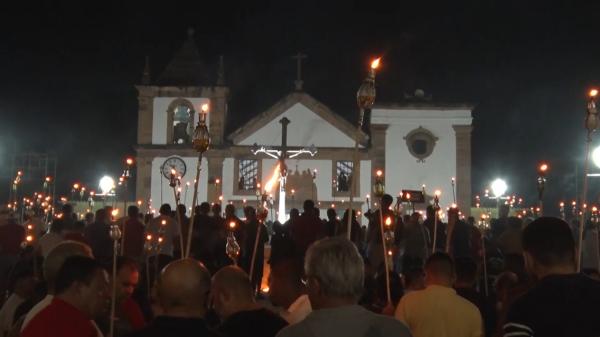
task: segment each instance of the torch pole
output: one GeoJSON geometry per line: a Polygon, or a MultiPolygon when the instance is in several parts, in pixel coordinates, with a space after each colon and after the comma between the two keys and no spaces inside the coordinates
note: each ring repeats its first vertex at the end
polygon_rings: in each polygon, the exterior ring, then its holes
{"type": "Polygon", "coordinates": [[[390,285],[389,268],[387,248],[384,232],[383,215],[382,198],[380,198],[379,220],[380,226],[383,253],[385,270],[386,291],[387,299],[387,304],[390,305],[392,304],[391,295],[390,285]]]}
{"type": "Polygon", "coordinates": [[[583,233],[585,225],[585,218],[587,198],[588,177],[590,150],[591,140],[592,142],[591,132],[588,131],[586,146],[584,166],[583,184],[582,199],[581,201],[582,205],[581,209],[582,209],[580,217],[579,226],[578,249],[577,269],[579,273],[582,268],[583,241],[583,233]]]}
{"type": "Polygon", "coordinates": [[[176,190],[176,187],[173,187],[173,191],[175,200],[175,206],[177,219],[180,232],[180,243],[181,259],[185,259],[184,250],[183,227],[181,216],[179,209],[180,200],[178,194],[176,190]]]}
{"type": "Polygon", "coordinates": [[[253,288],[255,279],[254,272],[256,256],[257,256],[258,244],[260,237],[262,225],[262,224],[259,219],[257,222],[257,227],[255,240],[253,250],[250,267],[250,277],[252,284],[253,288]]]}
{"type": "MultiPolygon", "coordinates": [[[[188,234],[186,248],[186,253],[184,257],[189,258],[191,246],[192,239],[192,235],[194,224],[195,208],[196,208],[198,188],[199,181],[201,168],[202,152],[200,152],[198,158],[196,174],[196,178],[194,184],[194,191],[192,201],[192,208],[190,216],[190,223],[188,227],[188,234]]],[[[183,246],[182,249],[183,252],[183,246]]]]}
{"type": "MultiPolygon", "coordinates": [[[[362,121],[363,120],[359,120],[359,123],[355,133],[354,139],[355,141],[353,155],[353,165],[352,172],[350,176],[350,185],[349,208],[347,222],[347,239],[351,241],[352,218],[354,194],[356,187],[356,171],[359,164],[359,151],[358,153],[359,145],[359,133],[361,129],[362,121]]],[[[361,117],[364,112],[361,112],[361,117]]]]}

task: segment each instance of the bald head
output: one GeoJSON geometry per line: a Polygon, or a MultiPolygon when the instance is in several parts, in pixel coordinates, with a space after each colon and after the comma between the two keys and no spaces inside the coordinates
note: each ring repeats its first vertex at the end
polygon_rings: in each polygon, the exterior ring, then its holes
{"type": "Polygon", "coordinates": [[[52,248],[43,263],[43,274],[48,286],[49,293],[54,293],[55,282],[59,271],[67,258],[74,256],[84,256],[93,258],[92,251],[90,247],[82,243],[74,241],[65,241],[52,248]]]}
{"type": "Polygon", "coordinates": [[[160,304],[167,316],[192,317],[202,317],[206,309],[207,295],[210,289],[210,274],[204,265],[197,261],[192,259],[182,259],[170,263],[163,269],[158,286],[158,295],[160,304]]]}
{"type": "Polygon", "coordinates": [[[241,300],[247,300],[252,301],[254,297],[251,283],[248,274],[240,268],[235,266],[226,266],[219,270],[213,277],[213,283],[215,287],[228,292],[241,300]]]}

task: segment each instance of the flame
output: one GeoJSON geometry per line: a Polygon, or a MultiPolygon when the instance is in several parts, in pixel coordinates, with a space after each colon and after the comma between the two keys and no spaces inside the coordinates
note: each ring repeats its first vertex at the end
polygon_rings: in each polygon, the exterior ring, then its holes
{"type": "Polygon", "coordinates": [[[549,167],[548,166],[548,165],[544,163],[540,165],[539,169],[542,173],[543,172],[547,171],[549,167]]]}
{"type": "Polygon", "coordinates": [[[203,113],[204,113],[208,112],[209,108],[209,105],[207,104],[202,104],[201,109],[203,113]]]}
{"type": "Polygon", "coordinates": [[[151,241],[152,240],[152,236],[153,235],[149,234],[146,236],[146,240],[151,241]]]}
{"type": "Polygon", "coordinates": [[[278,163],[273,173],[270,178],[265,185],[265,190],[266,192],[270,192],[277,181],[279,177],[280,167],[280,166],[278,163]]]}
{"type": "Polygon", "coordinates": [[[371,64],[371,68],[373,69],[377,69],[378,68],[380,64],[381,58],[376,58],[378,59],[373,60],[371,64]]]}
{"type": "Polygon", "coordinates": [[[376,173],[377,177],[381,177],[383,173],[383,171],[381,170],[377,170],[376,173]]]}
{"type": "Polygon", "coordinates": [[[237,224],[233,221],[232,220],[229,224],[229,227],[232,229],[234,229],[236,225],[237,224]]]}
{"type": "Polygon", "coordinates": [[[113,217],[116,217],[118,215],[119,211],[119,209],[113,209],[111,213],[113,217]]]}
{"type": "Polygon", "coordinates": [[[591,89],[589,93],[589,96],[593,98],[597,96],[598,94],[598,90],[596,89],[591,89]]]}
{"type": "Polygon", "coordinates": [[[33,236],[31,235],[27,235],[26,237],[26,241],[28,242],[32,242],[33,240],[33,236]]]}
{"type": "Polygon", "coordinates": [[[167,222],[165,221],[167,220],[162,220],[161,223],[162,226],[165,226],[167,222]]]}
{"type": "Polygon", "coordinates": [[[389,227],[391,225],[392,221],[393,220],[389,217],[387,217],[385,221],[385,225],[389,227]]]}
{"type": "Polygon", "coordinates": [[[434,192],[435,196],[439,197],[440,195],[441,197],[441,191],[439,190],[437,190],[434,192]]]}

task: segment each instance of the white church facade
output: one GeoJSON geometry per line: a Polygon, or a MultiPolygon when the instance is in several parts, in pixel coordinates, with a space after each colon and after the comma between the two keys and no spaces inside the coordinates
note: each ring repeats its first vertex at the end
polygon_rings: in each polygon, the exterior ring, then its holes
{"type": "MultiPolygon", "coordinates": [[[[182,177],[181,202],[191,207],[197,155],[189,143],[202,104],[208,104],[210,108],[207,118],[212,144],[202,159],[198,196],[199,201],[231,203],[238,207],[257,204],[257,185],[261,184],[261,193],[274,172],[277,161],[264,154],[252,154],[257,145],[274,148],[282,144],[282,118],[288,118],[287,145],[291,150],[314,146],[317,150],[314,156],[305,154],[286,160],[287,171],[286,196],[286,214],[291,207],[301,209],[303,200],[309,198],[319,203],[323,217],[328,207],[347,208],[350,194],[350,175],[358,177],[354,197],[354,207],[367,211],[367,195],[371,193],[376,170],[384,170],[386,192],[396,197],[401,190],[421,190],[425,184],[427,193],[433,194],[433,190],[442,190],[441,205],[450,205],[453,201],[451,181],[455,177],[456,203],[468,214],[471,203],[471,106],[463,105],[436,104],[430,101],[392,104],[376,104],[371,111],[371,124],[369,130],[359,134],[359,166],[353,168],[353,158],[356,127],[302,90],[292,92],[233,132],[226,135],[228,119],[228,98],[233,95],[225,85],[221,73],[215,85],[199,86],[190,75],[202,71],[197,51],[191,36],[158,79],[152,82],[146,69],[142,84],[137,86],[139,102],[137,152],[137,200],[152,200],[152,206],[157,209],[162,202],[174,205],[174,194],[167,177],[173,166],[182,177]]],[[[277,211],[278,195],[276,185],[269,193],[273,195],[274,210],[277,211]]]]}

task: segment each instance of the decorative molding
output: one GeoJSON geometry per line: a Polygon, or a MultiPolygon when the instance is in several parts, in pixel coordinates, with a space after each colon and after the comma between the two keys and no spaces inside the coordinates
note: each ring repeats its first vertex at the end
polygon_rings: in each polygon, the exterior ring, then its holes
{"type": "Polygon", "coordinates": [[[439,138],[435,136],[432,132],[425,128],[419,125],[419,128],[413,130],[408,133],[404,138],[406,142],[406,145],[410,153],[413,157],[417,158],[417,162],[424,163],[426,158],[432,154],[436,144],[439,138]],[[414,141],[423,141],[427,144],[424,153],[418,153],[414,148],[414,141]]]}

